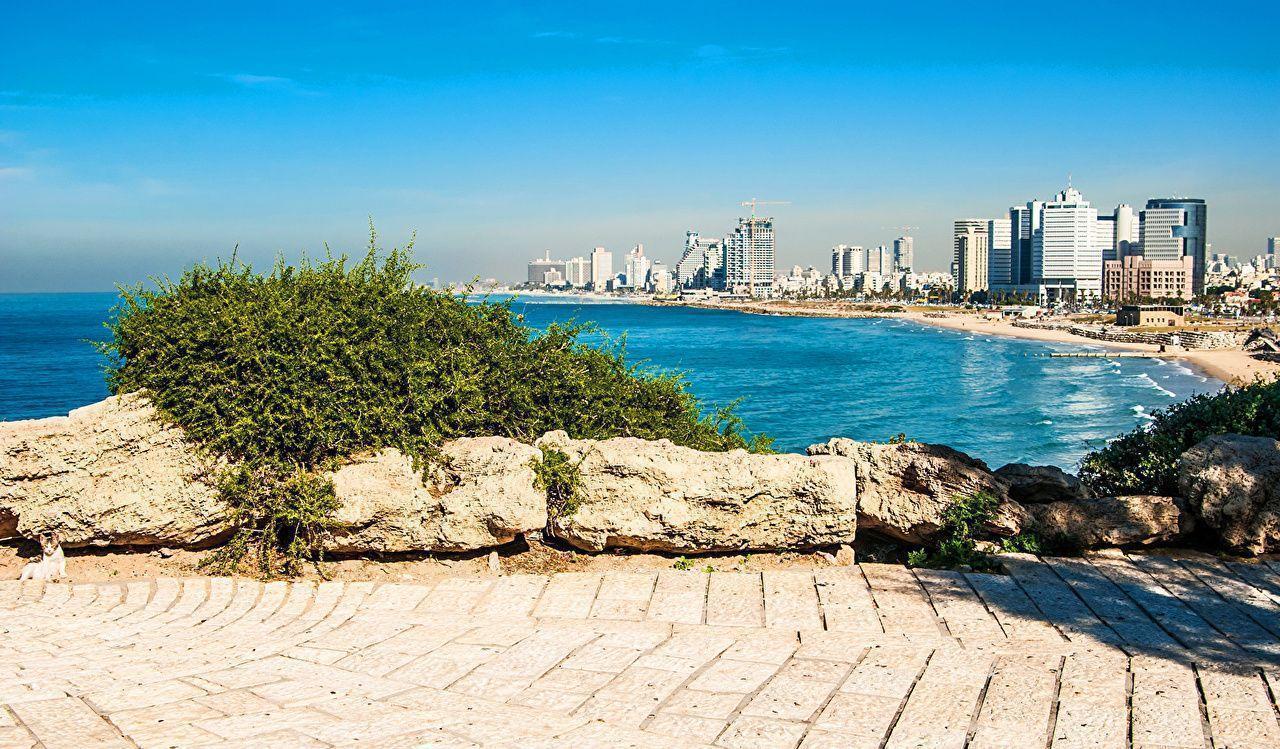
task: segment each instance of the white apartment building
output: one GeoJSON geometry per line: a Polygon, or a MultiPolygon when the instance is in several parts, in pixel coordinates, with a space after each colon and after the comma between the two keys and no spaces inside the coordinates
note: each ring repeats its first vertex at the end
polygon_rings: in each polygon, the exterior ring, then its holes
{"type": "MultiPolygon", "coordinates": [[[[956,289],[962,291],[970,291],[987,287],[987,281],[985,271],[980,282],[975,279],[967,288],[962,278],[966,268],[971,272],[977,267],[976,259],[972,260],[966,265],[961,258],[961,239],[971,231],[985,235],[987,231],[987,221],[983,219],[958,219],[954,221],[953,238],[953,255],[951,267],[954,284],[956,289]]],[[[966,251],[973,251],[976,246],[976,239],[965,246],[966,251]]],[[[986,262],[985,257],[981,265],[985,268],[986,262]]],[[[986,250],[986,245],[984,241],[984,254],[986,250]]]]}
{"type": "Polygon", "coordinates": [[[566,262],[565,280],[568,285],[574,288],[585,288],[591,281],[591,263],[587,258],[581,257],[574,257],[566,262]]]}
{"type": "Polygon", "coordinates": [[[737,228],[726,238],[724,258],[725,286],[730,292],[746,294],[759,298],[768,298],[772,296],[775,256],[775,236],[772,218],[752,216],[748,218],[740,218],[737,228]]]}
{"type": "Polygon", "coordinates": [[[988,288],[1011,285],[1012,281],[1011,271],[1012,267],[1011,259],[1012,247],[1012,228],[1011,219],[992,219],[987,222],[988,246],[988,288]]]}
{"type": "Polygon", "coordinates": [[[624,278],[623,285],[628,288],[635,289],[643,288],[648,282],[651,260],[644,255],[644,244],[637,244],[626,256],[623,270],[624,278]]]}
{"type": "Polygon", "coordinates": [[[595,247],[590,257],[591,269],[591,286],[594,291],[600,292],[608,290],[609,283],[613,277],[612,253],[603,247],[595,247]]]}
{"type": "Polygon", "coordinates": [[[722,280],[722,268],[724,249],[724,240],[720,238],[704,238],[696,231],[691,230],[686,232],[685,244],[681,260],[676,264],[675,273],[678,283],[681,287],[700,288],[719,286],[722,280]]]}
{"type": "Polygon", "coordinates": [[[1032,247],[1033,282],[1042,304],[1059,301],[1077,302],[1101,297],[1101,288],[1103,241],[1098,227],[1097,212],[1077,189],[1069,186],[1053,199],[1045,203],[1041,212],[1041,225],[1034,235],[1032,247]]]}
{"type": "Polygon", "coordinates": [[[966,227],[963,233],[956,236],[956,251],[954,260],[956,280],[956,288],[962,293],[970,293],[988,289],[989,267],[989,239],[985,222],[979,226],[975,225],[966,227]]]}

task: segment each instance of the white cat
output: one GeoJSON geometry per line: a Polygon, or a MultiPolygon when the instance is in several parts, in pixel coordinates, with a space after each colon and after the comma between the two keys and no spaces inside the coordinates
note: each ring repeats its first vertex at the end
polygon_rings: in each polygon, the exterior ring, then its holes
{"type": "Polygon", "coordinates": [[[55,533],[42,533],[37,536],[43,557],[38,561],[29,563],[22,570],[20,580],[54,580],[66,577],[66,559],[58,538],[55,533]]]}

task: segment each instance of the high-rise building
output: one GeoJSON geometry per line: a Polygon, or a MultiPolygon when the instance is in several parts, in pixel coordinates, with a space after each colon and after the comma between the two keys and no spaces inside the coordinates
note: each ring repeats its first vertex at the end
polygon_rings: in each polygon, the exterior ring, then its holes
{"type": "Polygon", "coordinates": [[[1015,285],[1028,286],[1032,284],[1035,274],[1033,259],[1034,239],[1035,233],[1039,230],[1043,203],[1037,200],[1031,200],[1024,206],[1017,206],[1010,208],[1011,235],[1011,282],[1015,285]]]}
{"type": "MultiPolygon", "coordinates": [[[[981,222],[980,226],[975,224],[965,226],[962,233],[958,233],[955,239],[956,245],[954,265],[957,290],[965,294],[987,289],[989,272],[989,240],[986,222],[981,222]]],[[[956,221],[956,231],[961,232],[960,221],[956,221]]]]}
{"type": "MultiPolygon", "coordinates": [[[[967,291],[962,277],[966,270],[972,272],[977,265],[976,259],[966,265],[960,257],[962,240],[971,230],[986,236],[987,228],[987,221],[983,219],[958,219],[954,222],[953,245],[953,278],[955,282],[955,288],[960,291],[967,291]]],[[[976,242],[968,242],[966,250],[972,252],[976,246],[976,242]]],[[[984,271],[981,283],[981,288],[986,288],[986,276],[984,271]]],[[[988,242],[984,239],[983,244],[985,253],[988,242]]],[[[981,263],[985,270],[986,262],[985,257],[981,263]]]]}
{"type": "Polygon", "coordinates": [[[648,288],[652,291],[660,294],[669,293],[673,287],[672,273],[667,268],[662,261],[656,260],[651,263],[649,271],[648,288]]]}
{"type": "Polygon", "coordinates": [[[893,272],[893,257],[892,253],[887,246],[881,245],[866,252],[866,272],[881,275],[887,275],[893,272]]]}
{"type": "Polygon", "coordinates": [[[1193,288],[1195,294],[1203,293],[1207,262],[1207,205],[1203,199],[1183,198],[1154,198],[1147,201],[1146,208],[1141,214],[1141,242],[1144,257],[1150,260],[1175,260],[1185,255],[1193,258],[1193,288]]]}
{"type": "Polygon", "coordinates": [[[1034,233],[1032,251],[1033,281],[1038,287],[1038,295],[1043,302],[1078,302],[1101,296],[1102,252],[1096,211],[1077,189],[1069,186],[1053,199],[1045,203],[1040,213],[1040,228],[1034,233]]]}
{"type": "Polygon", "coordinates": [[[703,238],[698,232],[690,230],[686,234],[685,245],[681,260],[676,264],[675,272],[679,286],[696,288],[717,287],[722,285],[723,240],[719,238],[703,238]]]}
{"type": "Polygon", "coordinates": [[[1103,262],[1116,259],[1117,229],[1115,215],[1109,215],[1098,213],[1095,228],[1095,240],[1101,248],[1103,262]]]}
{"type": "Polygon", "coordinates": [[[581,257],[574,257],[566,262],[565,279],[569,286],[576,288],[582,288],[588,285],[591,281],[591,263],[587,258],[581,257]]]}
{"type": "Polygon", "coordinates": [[[1267,254],[1274,256],[1280,255],[1280,237],[1272,237],[1267,239],[1267,254]]]}
{"type": "Polygon", "coordinates": [[[773,219],[753,216],[739,219],[738,227],[726,238],[724,253],[725,284],[727,289],[736,293],[744,293],[754,297],[769,298],[772,294],[775,253],[775,238],[773,219]]]}
{"type": "Polygon", "coordinates": [[[848,245],[838,244],[832,248],[831,255],[831,274],[837,278],[842,278],[847,275],[851,275],[847,271],[845,265],[845,252],[848,248],[848,245]]]}
{"type": "Polygon", "coordinates": [[[1114,211],[1114,244],[1110,258],[1104,255],[1104,259],[1124,260],[1123,258],[1132,255],[1140,255],[1140,222],[1132,207],[1127,204],[1119,204],[1114,211]]]}
{"type": "Polygon", "coordinates": [[[544,257],[529,261],[527,279],[528,283],[535,286],[550,285],[563,285],[563,279],[567,276],[566,261],[560,260],[551,260],[550,250],[545,250],[544,257]],[[553,271],[557,274],[553,278],[559,282],[554,284],[548,283],[546,274],[553,271]]]}
{"type": "Polygon", "coordinates": [[[913,245],[913,237],[904,235],[894,240],[893,246],[894,256],[894,263],[898,272],[912,272],[914,268],[913,245]]]}
{"type": "Polygon", "coordinates": [[[642,243],[632,248],[626,256],[624,267],[624,284],[627,288],[636,289],[642,288],[648,283],[651,261],[644,253],[644,247],[642,243]]]}
{"type": "Polygon", "coordinates": [[[593,290],[599,292],[608,290],[609,282],[613,279],[612,253],[603,247],[595,247],[591,256],[591,285],[593,290]]]}
{"type": "Polygon", "coordinates": [[[1011,219],[992,219],[987,222],[988,246],[988,288],[1006,287],[1012,284],[1011,256],[1012,250],[1012,230],[1011,219]]]}

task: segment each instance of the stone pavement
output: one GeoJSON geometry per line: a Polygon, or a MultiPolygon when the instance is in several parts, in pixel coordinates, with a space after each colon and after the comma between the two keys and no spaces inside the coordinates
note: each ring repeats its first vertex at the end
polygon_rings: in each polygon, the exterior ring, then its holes
{"type": "Polygon", "coordinates": [[[1280,574],[1271,566],[1119,555],[1074,559],[1009,557],[1010,576],[915,570],[880,564],[757,573],[672,571],[444,578],[432,584],[293,583],[207,577],[107,584],[0,583],[0,747],[348,746],[509,747],[990,747],[1280,747],[1274,690],[1280,689],[1280,574]]]}

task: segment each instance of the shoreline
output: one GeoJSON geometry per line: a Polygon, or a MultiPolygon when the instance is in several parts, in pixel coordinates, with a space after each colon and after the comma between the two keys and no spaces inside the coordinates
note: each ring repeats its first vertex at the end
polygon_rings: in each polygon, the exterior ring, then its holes
{"type": "Polygon", "coordinates": [[[887,305],[880,309],[865,309],[866,304],[838,303],[816,307],[794,302],[700,303],[663,302],[653,304],[673,304],[686,307],[739,312],[746,314],[822,318],[857,319],[902,319],[924,326],[1034,341],[1074,344],[1107,350],[1136,353],[1148,358],[1179,361],[1189,366],[1202,375],[1225,384],[1246,384],[1259,377],[1272,378],[1280,377],[1280,364],[1256,360],[1240,349],[1198,349],[1160,352],[1156,345],[1103,341],[1079,336],[1059,330],[1016,327],[1009,321],[983,319],[975,314],[940,310],[932,317],[922,311],[887,305]]]}

